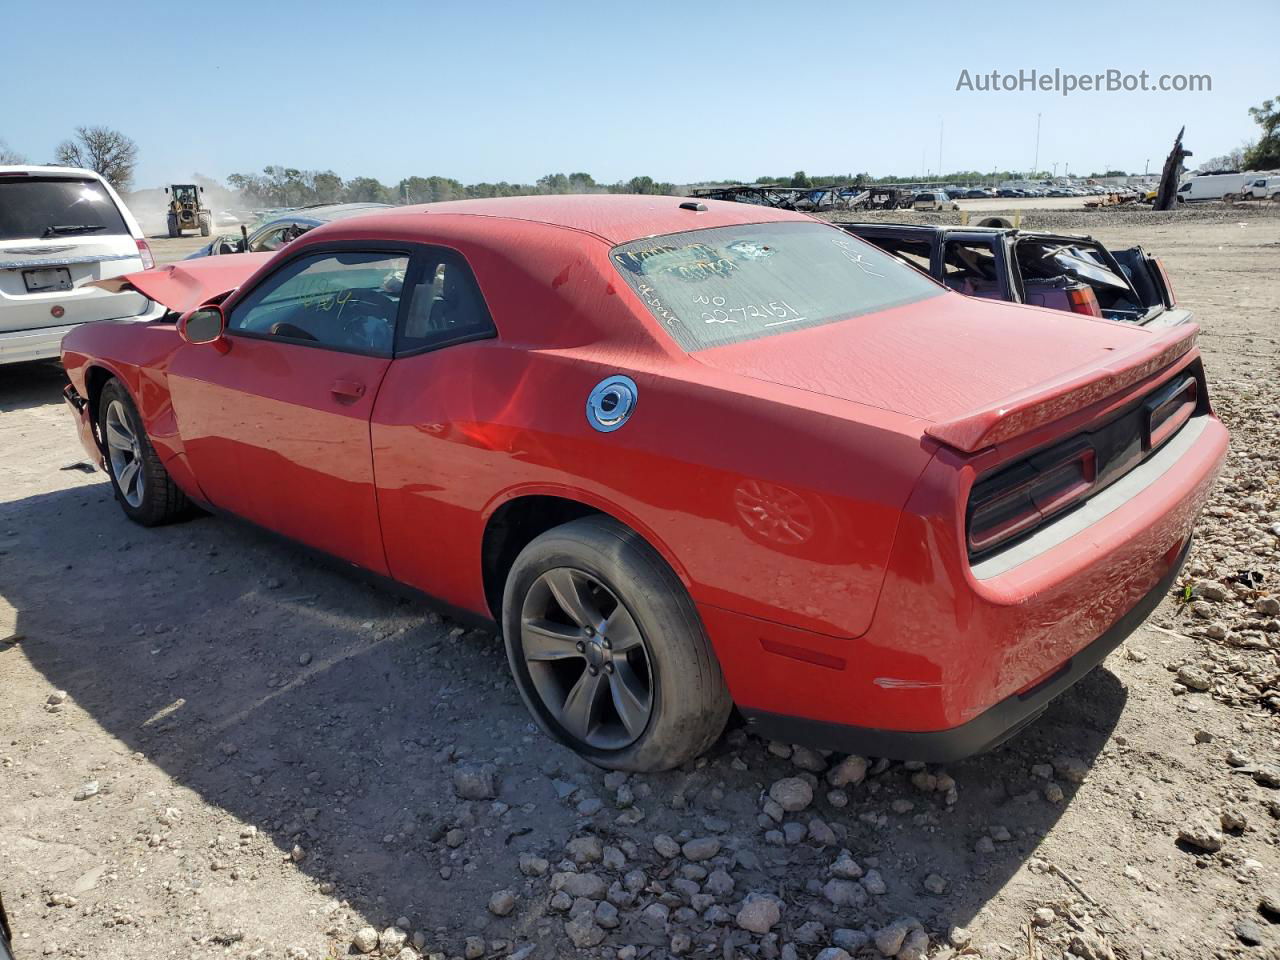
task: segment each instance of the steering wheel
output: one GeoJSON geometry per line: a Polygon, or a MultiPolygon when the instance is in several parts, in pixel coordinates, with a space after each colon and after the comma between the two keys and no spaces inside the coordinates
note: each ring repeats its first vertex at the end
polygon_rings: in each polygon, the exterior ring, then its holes
{"type": "Polygon", "coordinates": [[[342,328],[344,338],[350,343],[372,348],[380,346],[375,338],[379,335],[372,333],[364,321],[373,320],[386,323],[386,340],[389,345],[393,333],[398,307],[395,300],[378,290],[361,289],[353,292],[351,297],[342,306],[343,315],[342,328]]]}

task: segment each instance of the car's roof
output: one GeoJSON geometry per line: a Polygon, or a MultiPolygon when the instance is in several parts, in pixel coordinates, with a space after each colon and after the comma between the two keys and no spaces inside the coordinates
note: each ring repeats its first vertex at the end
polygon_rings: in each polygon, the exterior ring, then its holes
{"type": "Polygon", "coordinates": [[[394,216],[417,214],[454,214],[528,221],[592,234],[611,244],[618,244],[641,238],[704,228],[779,221],[813,220],[804,214],[759,205],[683,197],[651,195],[588,194],[584,195],[548,195],[452,201],[396,209],[394,216]],[[680,204],[694,204],[704,209],[684,209],[680,204]]]}
{"type": "Polygon", "coordinates": [[[9,175],[26,175],[46,177],[77,179],[88,178],[103,181],[101,175],[91,170],[80,168],[26,164],[16,164],[14,165],[0,165],[0,176],[9,175]]]}
{"type": "Polygon", "coordinates": [[[258,221],[254,228],[280,223],[298,223],[309,222],[315,224],[320,224],[343,218],[386,210],[388,211],[396,209],[393,205],[373,202],[360,203],[320,204],[277,211],[269,214],[258,221]]]}

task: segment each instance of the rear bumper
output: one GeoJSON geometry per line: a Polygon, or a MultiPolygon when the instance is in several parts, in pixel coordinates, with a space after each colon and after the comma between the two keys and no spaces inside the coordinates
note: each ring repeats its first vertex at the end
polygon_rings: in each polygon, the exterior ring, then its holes
{"type": "MultiPolygon", "coordinates": [[[[40,327],[0,333],[0,365],[6,364],[58,358],[61,352],[61,341],[66,334],[78,327],[99,320],[100,316],[58,326],[40,327]]],[[[145,305],[145,310],[135,316],[119,318],[146,322],[161,318],[166,312],[162,305],[139,296],[135,298],[145,305]]],[[[102,298],[110,302],[109,298],[117,295],[104,293],[102,298]]],[[[99,314],[112,312],[104,309],[99,314]]]]}
{"type": "Polygon", "coordinates": [[[17,363],[56,358],[60,356],[60,346],[63,336],[78,324],[50,327],[4,333],[0,333],[0,364],[17,363]]]}
{"type": "Polygon", "coordinates": [[[947,730],[919,732],[852,726],[743,709],[748,726],[756,734],[787,743],[801,743],[818,748],[871,756],[942,763],[955,761],[996,748],[1038,717],[1050,703],[1096,667],[1146,619],[1170,589],[1182,567],[1190,547],[1189,539],[1164,577],[1133,607],[1105,632],[1058,667],[1053,673],[1023,692],[1013,694],[967,722],[947,730]]]}

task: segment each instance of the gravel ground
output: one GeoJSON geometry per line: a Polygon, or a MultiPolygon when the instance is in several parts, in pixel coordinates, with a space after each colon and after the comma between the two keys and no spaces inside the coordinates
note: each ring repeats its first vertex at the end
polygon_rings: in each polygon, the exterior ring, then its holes
{"type": "MultiPolygon", "coordinates": [[[[1234,435],[1231,460],[1203,522],[1185,582],[1128,642],[1015,740],[990,755],[941,768],[816,753],[733,733],[690,768],[657,776],[607,775],[546,740],[529,724],[493,634],[465,628],[231,521],[209,518],[151,531],[129,524],[112,501],[104,477],[76,469],[83,456],[59,398],[60,372],[47,364],[3,371],[0,390],[0,672],[0,882],[18,934],[18,957],[141,958],[517,957],[946,958],[1080,960],[1280,956],[1280,728],[1279,518],[1280,216],[1222,208],[1182,216],[1038,211],[1035,227],[1088,230],[1111,244],[1139,242],[1165,257],[1181,300],[1197,312],[1214,401],[1234,435]]],[[[181,252],[157,240],[162,260],[181,252]]]]}

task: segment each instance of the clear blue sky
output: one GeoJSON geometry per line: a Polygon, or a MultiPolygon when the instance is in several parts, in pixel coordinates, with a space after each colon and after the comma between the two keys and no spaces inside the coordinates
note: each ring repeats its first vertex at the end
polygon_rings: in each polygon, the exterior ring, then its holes
{"type": "Polygon", "coordinates": [[[17,4],[7,11],[0,138],[35,162],[51,159],[55,144],[79,124],[106,124],[128,133],[141,147],[135,186],[154,186],[201,173],[217,178],[275,163],[397,182],[402,176],[439,174],[465,181],[532,181],[544,173],[585,171],[606,182],[643,174],[673,182],[807,172],[916,173],[938,167],[939,125],[943,124],[942,168],[1028,168],[1033,160],[1037,111],[1042,115],[1039,158],[1045,169],[1158,168],[1181,124],[1197,160],[1224,153],[1256,133],[1246,109],[1280,93],[1280,3],[1172,3],[1168,36],[1151,19],[1158,4],[917,4],[646,2],[470,2],[218,0],[197,4],[139,1],[116,5],[71,1],[53,5],[17,4]],[[957,93],[960,71],[1055,69],[1081,73],[1107,70],[1211,74],[1211,93],[957,93]]]}

